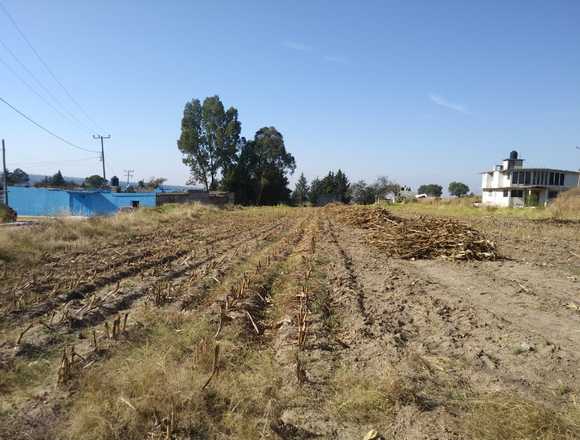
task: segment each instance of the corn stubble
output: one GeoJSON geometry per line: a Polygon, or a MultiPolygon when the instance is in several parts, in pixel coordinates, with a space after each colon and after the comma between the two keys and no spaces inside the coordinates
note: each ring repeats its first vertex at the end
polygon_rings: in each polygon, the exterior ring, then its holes
{"type": "Polygon", "coordinates": [[[494,260],[499,258],[495,243],[487,238],[480,232],[456,220],[445,218],[418,216],[411,218],[403,218],[393,215],[386,207],[374,206],[331,207],[327,209],[334,213],[341,221],[365,230],[367,242],[379,248],[390,256],[405,259],[429,259],[438,258],[454,260],[494,260]]]}

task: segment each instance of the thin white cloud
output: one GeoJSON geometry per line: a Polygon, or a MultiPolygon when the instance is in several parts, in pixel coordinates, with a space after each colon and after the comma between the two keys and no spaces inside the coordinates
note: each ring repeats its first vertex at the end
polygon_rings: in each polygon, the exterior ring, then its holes
{"type": "Polygon", "coordinates": [[[348,59],[346,57],[340,56],[331,56],[327,55],[323,57],[324,60],[328,62],[343,64],[347,64],[348,63],[348,59]]]}
{"type": "Polygon", "coordinates": [[[285,41],[283,44],[284,47],[298,51],[303,51],[303,52],[312,50],[312,47],[309,46],[295,41],[285,41]]]}
{"type": "Polygon", "coordinates": [[[429,99],[436,104],[441,106],[461,113],[468,114],[469,112],[466,107],[460,104],[454,103],[449,101],[445,98],[439,95],[435,94],[430,94],[429,99]]]}

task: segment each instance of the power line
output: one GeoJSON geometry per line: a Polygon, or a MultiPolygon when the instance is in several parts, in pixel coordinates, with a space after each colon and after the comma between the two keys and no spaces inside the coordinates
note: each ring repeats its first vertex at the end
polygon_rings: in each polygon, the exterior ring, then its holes
{"type": "Polygon", "coordinates": [[[8,207],[8,184],[7,180],[8,174],[6,166],[5,144],[5,140],[3,139],[1,140],[2,150],[2,157],[3,181],[2,185],[3,191],[3,201],[4,205],[8,207]]]}
{"type": "Polygon", "coordinates": [[[102,166],[103,178],[106,182],[106,167],[104,151],[104,139],[110,139],[111,135],[104,136],[100,135],[93,135],[94,140],[95,139],[100,139],[101,149],[101,158],[102,166]]]}
{"type": "Polygon", "coordinates": [[[68,90],[56,76],[44,60],[37,51],[21,29],[18,25],[15,20],[4,5],[0,1],[0,7],[11,22],[17,31],[40,62],[56,83],[58,84],[68,97],[83,114],[86,118],[89,121],[93,124],[95,128],[99,129],[100,128],[68,90]]]}
{"type": "Polygon", "coordinates": [[[118,176],[110,161],[108,159],[106,162],[109,169],[112,170],[113,175],[118,177],[118,176]]]}
{"type": "Polygon", "coordinates": [[[99,153],[98,151],[87,149],[77,145],[60,136],[48,129],[43,126],[21,111],[8,102],[4,98],[0,97],[0,101],[4,103],[14,111],[24,118],[44,131],[62,142],[74,148],[84,151],[94,153],[99,153]]]}
{"type": "Polygon", "coordinates": [[[79,159],[67,159],[55,161],[48,161],[26,162],[17,162],[12,164],[13,167],[23,167],[40,166],[57,164],[64,163],[74,163],[78,162],[91,161],[100,159],[100,157],[93,156],[79,159]]]}
{"type": "Polygon", "coordinates": [[[26,80],[15,70],[4,60],[0,57],[0,62],[30,90],[33,93],[47,105],[55,111],[62,117],[66,119],[66,115],[58,109],[49,101],[33,87],[30,84],[27,80],[26,80]]]}
{"type": "Polygon", "coordinates": [[[63,111],[56,108],[39,93],[10,66],[3,60],[0,60],[10,71],[34,93],[61,116],[66,119],[72,120],[77,126],[82,127],[83,130],[91,130],[88,126],[81,121],[73,114],[69,111],[66,108],[62,103],[37,77],[18,57],[5,43],[5,42],[0,39],[0,43],[16,62],[34,81],[63,111]],[[67,112],[66,116],[63,112],[67,112]]]}
{"type": "Polygon", "coordinates": [[[130,180],[133,176],[134,170],[124,170],[124,173],[126,173],[127,179],[126,184],[127,182],[127,188],[130,184],[130,180]]]}

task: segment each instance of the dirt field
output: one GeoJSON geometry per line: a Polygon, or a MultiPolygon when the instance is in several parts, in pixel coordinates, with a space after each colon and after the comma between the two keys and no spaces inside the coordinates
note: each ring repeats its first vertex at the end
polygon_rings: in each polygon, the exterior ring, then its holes
{"type": "MultiPolygon", "coordinates": [[[[0,237],[0,277],[0,439],[362,439],[373,429],[369,439],[580,439],[580,223],[574,222],[488,217],[454,220],[451,230],[468,231],[451,253],[469,258],[393,256],[388,246],[372,244],[392,227],[387,220],[371,229],[349,222],[346,207],[209,210],[195,207],[140,215],[145,217],[54,224],[34,230],[1,232],[12,236],[0,237]],[[478,232],[495,244],[496,253],[477,260],[464,252],[466,236],[479,240],[478,232]]],[[[415,220],[412,214],[400,213],[411,235],[415,220]]]]}

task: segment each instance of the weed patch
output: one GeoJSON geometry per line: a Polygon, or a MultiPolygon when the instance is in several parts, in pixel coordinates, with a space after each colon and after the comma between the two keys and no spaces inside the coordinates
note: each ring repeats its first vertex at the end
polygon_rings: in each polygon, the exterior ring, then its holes
{"type": "Polygon", "coordinates": [[[576,408],[566,413],[558,412],[537,403],[522,399],[506,394],[497,393],[485,396],[480,399],[470,402],[469,412],[466,419],[466,427],[469,435],[473,438],[484,440],[519,440],[530,439],[553,440],[568,440],[580,438],[580,411],[576,408]]]}

